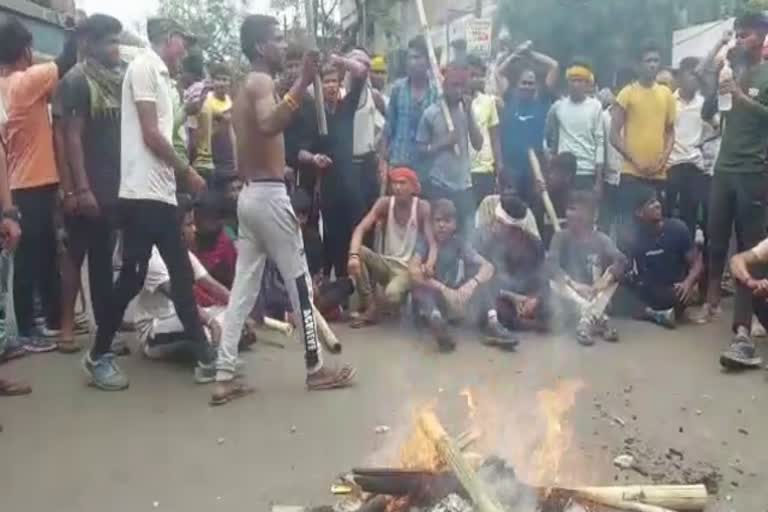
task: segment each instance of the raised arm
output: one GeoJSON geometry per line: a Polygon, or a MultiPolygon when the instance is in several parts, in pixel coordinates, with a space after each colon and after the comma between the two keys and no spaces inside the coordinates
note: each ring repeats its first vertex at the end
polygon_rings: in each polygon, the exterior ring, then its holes
{"type": "Polygon", "coordinates": [[[558,85],[560,76],[560,69],[558,61],[547,55],[539,52],[531,51],[530,55],[533,60],[545,66],[547,70],[545,77],[545,85],[550,92],[554,94],[558,85]]]}

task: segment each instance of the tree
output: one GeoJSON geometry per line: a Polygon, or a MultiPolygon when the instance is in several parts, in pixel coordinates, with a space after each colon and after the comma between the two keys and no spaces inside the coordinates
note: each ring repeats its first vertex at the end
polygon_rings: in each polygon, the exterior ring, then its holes
{"type": "Polygon", "coordinates": [[[179,22],[199,37],[199,45],[205,59],[209,62],[238,62],[240,53],[238,29],[242,11],[248,4],[250,0],[160,0],[159,13],[163,16],[169,17],[179,22]]]}

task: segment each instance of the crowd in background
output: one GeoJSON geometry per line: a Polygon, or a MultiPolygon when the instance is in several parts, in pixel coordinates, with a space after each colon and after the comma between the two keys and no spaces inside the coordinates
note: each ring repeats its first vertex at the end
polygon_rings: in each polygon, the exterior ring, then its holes
{"type": "MultiPolygon", "coordinates": [[[[236,82],[233,68],[186,52],[196,38],[171,19],[153,18],[147,22],[149,45],[126,66],[119,54],[120,21],[96,13],[79,24],[59,57],[49,63],[32,63],[32,35],[13,16],[0,18],[0,196],[2,245],[13,261],[13,277],[0,273],[12,298],[4,314],[16,334],[5,333],[0,349],[3,360],[46,351],[76,352],[90,322],[77,312],[78,297],[89,297],[96,329],[82,363],[93,384],[104,390],[126,389],[128,380],[115,358],[129,351],[116,334],[127,323],[135,330],[142,354],[152,359],[185,357],[195,362],[196,382],[213,382],[221,371],[234,373],[234,357],[223,370],[215,354],[227,326],[226,311],[247,304],[233,287],[246,266],[237,253],[250,249],[238,221],[260,206],[240,192],[257,181],[243,170],[243,146],[286,168],[276,186],[290,196],[288,228],[299,234],[315,315],[363,329],[389,315],[405,315],[432,332],[441,352],[455,349],[454,325],[475,327],[486,345],[514,351],[520,331],[567,332],[584,346],[620,340],[609,316],[630,317],[673,329],[684,323],[705,323],[718,318],[723,287],[734,292],[733,339],[719,359],[729,369],[753,368],[762,364],[752,339],[753,321],[768,322],[768,242],[766,238],[768,91],[768,65],[762,62],[768,22],[762,15],[745,14],[708,55],[684,58],[677,69],[663,68],[660,48],[649,42],[638,47],[634,81],[617,90],[600,82],[587,59],[575,57],[564,67],[526,42],[515,47],[502,40],[497,58],[484,59],[456,45],[457,55],[434,76],[425,39],[418,37],[408,42],[406,76],[390,81],[386,59],[356,47],[318,63],[316,53],[294,41],[282,42],[274,18],[254,15],[242,27],[243,51],[253,65],[270,63],[270,95],[248,104],[255,74],[236,82]],[[259,134],[282,137],[281,152],[242,138],[248,124],[272,123],[259,134]],[[318,100],[309,89],[314,73],[320,75],[327,134],[318,129],[318,100]],[[87,284],[80,272],[87,258],[87,284]]],[[[255,340],[257,327],[271,320],[307,323],[296,309],[294,276],[286,276],[281,247],[265,247],[264,277],[254,281],[258,300],[238,338],[241,349],[255,340]]],[[[327,382],[306,381],[311,390],[347,385],[355,373],[347,368],[327,382]]],[[[29,393],[25,384],[0,379],[0,394],[29,393]]]]}

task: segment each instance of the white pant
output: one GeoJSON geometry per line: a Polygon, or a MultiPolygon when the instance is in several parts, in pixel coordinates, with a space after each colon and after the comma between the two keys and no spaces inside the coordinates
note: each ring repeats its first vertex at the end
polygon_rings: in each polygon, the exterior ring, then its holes
{"type": "Polygon", "coordinates": [[[240,335],[245,321],[255,305],[260,290],[266,258],[270,258],[277,266],[285,285],[294,313],[300,315],[297,322],[305,346],[307,367],[310,371],[321,367],[321,350],[317,334],[312,306],[312,284],[309,274],[299,222],[294,212],[284,184],[276,182],[250,182],[245,185],[238,199],[238,220],[239,226],[238,254],[235,276],[225,317],[221,342],[218,350],[217,367],[217,381],[231,380],[235,375],[240,335]]]}

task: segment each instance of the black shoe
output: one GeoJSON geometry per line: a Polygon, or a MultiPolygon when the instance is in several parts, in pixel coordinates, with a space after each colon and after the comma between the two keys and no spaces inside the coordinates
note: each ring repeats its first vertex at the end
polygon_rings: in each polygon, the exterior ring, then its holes
{"type": "Polygon", "coordinates": [[[720,359],[720,363],[724,368],[732,370],[747,369],[758,368],[763,362],[762,358],[756,354],[756,349],[754,343],[747,335],[737,334],[728,348],[721,353],[720,359]]]}
{"type": "Polygon", "coordinates": [[[433,316],[428,320],[430,329],[437,342],[440,352],[447,353],[454,351],[456,347],[456,344],[448,329],[448,326],[444,319],[440,316],[433,316]]]}
{"type": "Polygon", "coordinates": [[[514,351],[519,344],[519,340],[507,329],[500,322],[489,322],[486,327],[484,333],[484,337],[483,344],[490,346],[494,346],[506,351],[514,351]]]}

